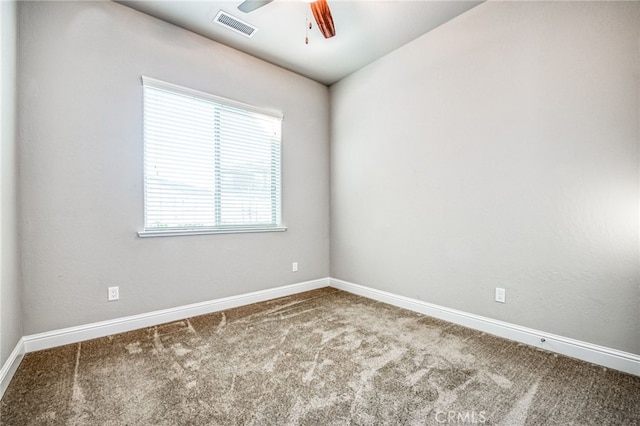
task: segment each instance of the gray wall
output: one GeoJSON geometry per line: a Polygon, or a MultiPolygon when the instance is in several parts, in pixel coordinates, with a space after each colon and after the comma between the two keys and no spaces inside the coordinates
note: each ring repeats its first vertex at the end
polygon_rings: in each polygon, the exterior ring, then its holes
{"type": "Polygon", "coordinates": [[[18,252],[17,185],[18,173],[16,157],[17,146],[16,133],[16,40],[17,36],[16,21],[16,4],[12,1],[1,1],[0,6],[0,162],[0,366],[5,362],[23,334],[22,319],[21,291],[18,252]]]}
{"type": "MultiPolygon", "coordinates": [[[[485,3],[353,75],[331,88],[331,272],[329,268],[329,94],[326,87],[111,2],[19,3],[20,176],[22,249],[25,334],[34,333],[331,276],[450,307],[640,354],[639,219],[640,62],[639,3],[485,3]],[[134,232],[142,228],[141,74],[254,104],[281,109],[285,115],[283,131],[284,219],[290,230],[284,233],[138,239],[134,232]],[[106,287],[120,285],[121,301],[106,303],[106,287]],[[493,303],[493,288],[507,288],[507,305],[493,303]],[[300,273],[290,273],[291,261],[300,262],[300,273]]],[[[17,258],[2,250],[2,362],[21,334],[17,258]]],[[[2,247],[17,245],[14,207],[4,210],[14,201],[15,162],[5,166],[5,153],[15,150],[3,113],[2,142],[2,247]]],[[[2,107],[12,96],[5,80],[5,28],[3,24],[2,107]]]]}
{"type": "Polygon", "coordinates": [[[113,2],[20,2],[19,7],[20,169],[22,249],[24,291],[25,335],[255,291],[329,276],[329,165],[328,120],[329,88],[113,2]],[[284,113],[283,132],[283,219],[289,230],[285,232],[139,239],[135,233],[143,228],[141,74],[251,104],[278,109],[284,113]],[[120,301],[107,303],[107,286],[120,285],[120,301]],[[291,262],[299,261],[300,272],[291,273],[291,262]]]}
{"type": "Polygon", "coordinates": [[[331,273],[333,277],[472,313],[635,353],[640,353],[639,223],[639,169],[640,2],[487,2],[475,8],[332,86],[331,93],[331,202],[331,273]],[[494,287],[506,287],[507,304],[494,303],[494,287]]]}

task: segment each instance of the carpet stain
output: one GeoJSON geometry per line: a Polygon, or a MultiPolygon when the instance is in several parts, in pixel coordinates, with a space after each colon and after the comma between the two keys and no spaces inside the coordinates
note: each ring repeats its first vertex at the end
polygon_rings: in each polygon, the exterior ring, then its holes
{"type": "Polygon", "coordinates": [[[66,346],[26,354],[0,404],[0,425],[13,425],[382,425],[484,424],[489,425],[640,425],[640,378],[537,349],[347,293],[327,288],[66,346]]]}

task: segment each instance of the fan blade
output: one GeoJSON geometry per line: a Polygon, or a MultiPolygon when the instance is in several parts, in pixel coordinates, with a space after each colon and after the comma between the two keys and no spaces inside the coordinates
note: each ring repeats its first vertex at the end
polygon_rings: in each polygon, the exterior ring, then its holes
{"type": "Polygon", "coordinates": [[[268,4],[274,0],[246,0],[238,6],[238,9],[243,12],[248,13],[268,4]]]}
{"type": "Polygon", "coordinates": [[[326,0],[318,0],[311,3],[310,4],[314,17],[317,23],[320,30],[325,38],[329,38],[335,36],[335,29],[334,24],[330,10],[328,4],[326,0]]]}

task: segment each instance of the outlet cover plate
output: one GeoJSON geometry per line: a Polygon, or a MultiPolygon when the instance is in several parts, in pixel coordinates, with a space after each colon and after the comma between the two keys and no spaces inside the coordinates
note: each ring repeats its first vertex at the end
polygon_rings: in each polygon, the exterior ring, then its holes
{"type": "Polygon", "coordinates": [[[119,299],[119,287],[117,286],[113,287],[109,287],[108,290],[108,301],[114,301],[119,299]]]}

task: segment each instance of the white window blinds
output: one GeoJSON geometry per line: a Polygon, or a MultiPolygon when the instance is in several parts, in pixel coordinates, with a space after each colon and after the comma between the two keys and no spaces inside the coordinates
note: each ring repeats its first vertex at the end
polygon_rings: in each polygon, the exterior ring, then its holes
{"type": "Polygon", "coordinates": [[[144,187],[145,229],[140,236],[194,233],[239,232],[270,230],[284,230],[281,221],[281,115],[254,107],[146,77],[143,77],[144,109],[144,187]]]}

